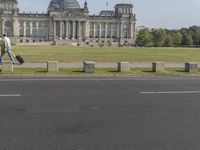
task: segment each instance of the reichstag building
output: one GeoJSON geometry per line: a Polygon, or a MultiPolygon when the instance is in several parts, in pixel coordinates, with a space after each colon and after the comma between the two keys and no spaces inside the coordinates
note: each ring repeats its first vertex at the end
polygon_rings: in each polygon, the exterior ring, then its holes
{"type": "Polygon", "coordinates": [[[85,1],[83,8],[81,8],[77,0],[51,0],[48,9],[46,13],[22,13],[19,11],[18,4],[17,0],[0,0],[0,35],[6,33],[8,37],[10,37],[14,43],[23,43],[46,42],[66,43],[74,42],[78,42],[82,43],[87,42],[101,43],[118,42],[134,42],[136,35],[135,26],[136,22],[136,18],[133,12],[133,4],[116,4],[113,10],[103,10],[97,15],[93,15],[89,14],[88,4],[85,1]]]}

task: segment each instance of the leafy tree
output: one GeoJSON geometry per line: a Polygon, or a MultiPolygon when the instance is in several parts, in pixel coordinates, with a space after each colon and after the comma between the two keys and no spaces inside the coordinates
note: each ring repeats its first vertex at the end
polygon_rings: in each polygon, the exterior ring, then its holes
{"type": "Polygon", "coordinates": [[[183,28],[179,30],[160,29],[153,30],[149,31],[149,29],[147,29],[141,30],[137,38],[136,42],[139,44],[144,46],[153,45],[157,47],[165,46],[169,47],[174,46],[191,46],[195,45],[196,46],[200,46],[200,26],[192,26],[188,28],[183,28]]]}
{"type": "Polygon", "coordinates": [[[191,31],[187,28],[181,28],[183,29],[179,29],[181,30],[179,31],[182,35],[187,34],[191,35],[191,31]]]}
{"type": "Polygon", "coordinates": [[[172,38],[170,34],[167,34],[163,44],[164,47],[172,47],[173,45],[173,43],[172,38]]]}
{"type": "Polygon", "coordinates": [[[143,46],[147,46],[151,44],[152,40],[152,36],[149,30],[150,29],[144,28],[146,29],[141,30],[137,36],[136,43],[143,46]]]}
{"type": "Polygon", "coordinates": [[[191,33],[194,45],[200,45],[200,27],[196,26],[193,26],[189,28],[190,32],[191,33]]]}
{"type": "Polygon", "coordinates": [[[179,46],[181,44],[182,38],[182,34],[179,32],[174,32],[176,33],[172,33],[171,35],[173,46],[179,46]]]}
{"type": "Polygon", "coordinates": [[[191,35],[189,34],[183,34],[182,41],[182,45],[185,46],[192,46],[193,44],[193,40],[191,35]]]}
{"type": "Polygon", "coordinates": [[[165,40],[167,33],[166,35],[166,30],[164,29],[160,29],[153,31],[152,36],[153,34],[153,41],[155,46],[157,47],[161,47],[163,44],[165,40]]]}

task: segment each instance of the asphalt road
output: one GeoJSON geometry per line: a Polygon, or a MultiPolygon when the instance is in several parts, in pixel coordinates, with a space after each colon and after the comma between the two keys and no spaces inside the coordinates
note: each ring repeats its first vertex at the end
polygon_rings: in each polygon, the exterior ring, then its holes
{"type": "Polygon", "coordinates": [[[94,79],[84,79],[79,78],[75,79],[16,79],[0,79],[0,150],[200,150],[200,79],[191,79],[159,78],[155,79],[147,78],[129,78],[122,79],[118,78],[94,79]]]}

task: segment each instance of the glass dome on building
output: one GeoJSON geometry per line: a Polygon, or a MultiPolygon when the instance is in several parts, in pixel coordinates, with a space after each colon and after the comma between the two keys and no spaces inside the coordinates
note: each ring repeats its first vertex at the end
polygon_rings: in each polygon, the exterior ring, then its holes
{"type": "Polygon", "coordinates": [[[70,9],[80,9],[80,6],[77,0],[51,0],[49,7],[50,10],[54,9],[55,10],[61,10],[59,11],[70,9]]]}

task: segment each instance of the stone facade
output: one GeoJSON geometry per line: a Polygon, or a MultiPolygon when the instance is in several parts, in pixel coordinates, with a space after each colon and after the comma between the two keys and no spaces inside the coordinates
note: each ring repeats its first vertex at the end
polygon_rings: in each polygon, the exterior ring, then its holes
{"type": "Polygon", "coordinates": [[[74,42],[87,43],[98,43],[100,44],[117,42],[115,43],[134,42],[136,35],[135,25],[136,23],[136,18],[133,12],[133,4],[119,4],[115,5],[115,11],[110,11],[104,10],[99,13],[99,15],[89,15],[89,11],[88,9],[87,2],[84,3],[84,7],[80,9],[80,6],[77,0],[51,0],[48,9],[47,13],[40,14],[36,13],[21,13],[19,12],[17,0],[0,0],[0,37],[4,32],[10,37],[14,43],[24,43],[45,42],[68,43],[74,42]]]}

